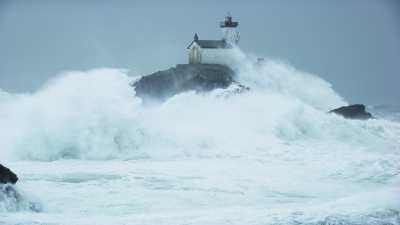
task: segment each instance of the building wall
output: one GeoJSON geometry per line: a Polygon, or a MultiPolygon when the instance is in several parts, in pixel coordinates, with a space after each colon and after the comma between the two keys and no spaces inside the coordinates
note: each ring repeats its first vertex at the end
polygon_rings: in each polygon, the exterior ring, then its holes
{"type": "Polygon", "coordinates": [[[196,45],[193,45],[189,50],[189,64],[197,64],[201,63],[202,58],[200,46],[196,45]]]}
{"type": "Polygon", "coordinates": [[[198,45],[194,44],[195,45],[192,45],[188,52],[189,60],[189,64],[213,64],[232,65],[234,62],[234,53],[233,49],[206,49],[202,48],[198,45]]]}
{"type": "Polygon", "coordinates": [[[234,61],[234,54],[233,49],[201,49],[201,63],[206,64],[215,64],[232,65],[234,61]]]}

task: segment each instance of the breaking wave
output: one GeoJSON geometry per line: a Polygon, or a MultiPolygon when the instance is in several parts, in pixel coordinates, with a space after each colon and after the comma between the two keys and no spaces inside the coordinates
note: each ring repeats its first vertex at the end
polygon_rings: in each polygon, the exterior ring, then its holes
{"type": "Polygon", "coordinates": [[[0,184],[0,213],[8,212],[29,211],[38,212],[42,209],[41,208],[39,204],[26,199],[14,185],[8,184],[0,184]]]}
{"type": "Polygon", "coordinates": [[[230,90],[219,90],[206,94],[200,95],[190,92],[178,95],[157,107],[145,107],[128,84],[132,78],[127,76],[126,71],[113,69],[99,69],[82,72],[70,72],[62,74],[48,82],[43,88],[32,94],[19,95],[1,94],[0,103],[0,123],[4,125],[1,131],[3,151],[1,156],[19,159],[44,160],[56,160],[62,158],[102,159],[147,157],[204,156],[248,154],[243,150],[268,149],[274,143],[303,138],[342,138],[344,132],[351,136],[358,136],[359,132],[374,135],[373,133],[366,133],[363,127],[368,125],[349,122],[332,115],[326,115],[326,111],[346,103],[331,89],[330,84],[315,76],[298,71],[280,62],[269,61],[262,65],[251,66],[245,65],[240,73],[239,80],[255,90],[249,93],[227,98],[220,97],[222,93],[230,90]],[[340,126],[349,126],[343,130],[340,126]],[[324,128],[330,126],[329,130],[324,128]]]}
{"type": "MultiPolygon", "coordinates": [[[[392,146],[398,146],[398,124],[380,120],[373,120],[368,122],[351,121],[326,113],[330,109],[347,104],[344,100],[333,91],[330,84],[313,75],[297,71],[293,68],[280,62],[268,61],[262,65],[244,66],[240,72],[239,81],[251,87],[252,91],[241,95],[229,96],[229,90],[218,90],[205,94],[189,92],[178,95],[157,106],[145,107],[128,84],[132,79],[123,70],[109,69],[99,69],[82,72],[71,72],[65,73],[50,81],[40,90],[32,94],[19,95],[1,94],[0,113],[2,158],[22,159],[51,161],[63,158],[98,159],[121,159],[172,157],[214,157],[219,155],[234,156],[261,154],[298,142],[313,143],[314,149],[334,142],[342,148],[353,149],[373,149],[392,150],[392,146]]],[[[291,155],[299,153],[292,151],[291,155]]]]}
{"type": "MultiPolygon", "coordinates": [[[[68,159],[91,160],[132,159],[136,160],[147,159],[167,160],[186,159],[230,159],[251,160],[271,166],[265,173],[270,175],[276,189],[283,189],[281,193],[275,192],[270,196],[284,196],[285,190],[294,198],[314,198],[302,194],[311,192],[321,201],[341,196],[346,200],[324,205],[324,209],[346,214],[354,208],[381,210],[388,219],[398,218],[399,202],[398,190],[400,165],[400,124],[382,119],[375,119],[366,121],[348,120],[326,112],[348,103],[333,90],[329,83],[314,75],[299,71],[285,63],[272,60],[256,63],[251,58],[242,56],[242,61],[237,80],[249,87],[251,91],[237,95],[227,89],[221,89],[206,93],[187,92],[177,95],[158,105],[145,106],[128,84],[134,79],[127,75],[127,71],[107,68],[64,73],[51,80],[39,90],[31,94],[11,94],[0,91],[0,158],[12,161],[56,161],[68,159]],[[311,179],[318,186],[307,185],[307,179],[311,179]],[[299,187],[289,187],[291,182],[299,187]]],[[[325,224],[341,224],[332,222],[336,216],[325,219],[325,224]]],[[[255,181],[261,175],[253,175],[255,181]]]]}

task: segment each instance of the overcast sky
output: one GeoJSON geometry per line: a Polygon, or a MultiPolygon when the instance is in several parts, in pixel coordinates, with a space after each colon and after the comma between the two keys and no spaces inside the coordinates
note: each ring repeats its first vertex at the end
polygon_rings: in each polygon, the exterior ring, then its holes
{"type": "Polygon", "coordinates": [[[275,58],[286,61],[300,70],[316,74],[333,84],[334,89],[352,103],[360,102],[369,104],[400,103],[400,0],[309,0],[243,1],[236,0],[154,1],[148,0],[144,1],[46,0],[27,1],[17,0],[0,0],[0,88],[10,92],[34,91],[50,77],[64,70],[82,70],[99,67],[111,67],[126,68],[135,73],[145,74],[170,67],[178,63],[187,63],[186,48],[196,31],[201,39],[219,39],[221,35],[218,25],[228,11],[240,22],[239,29],[241,36],[240,46],[244,51],[266,57],[275,58]]]}

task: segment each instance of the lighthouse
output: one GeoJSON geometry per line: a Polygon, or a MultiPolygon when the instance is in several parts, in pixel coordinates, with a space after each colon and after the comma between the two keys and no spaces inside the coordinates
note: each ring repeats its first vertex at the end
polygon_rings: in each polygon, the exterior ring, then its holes
{"type": "Polygon", "coordinates": [[[233,47],[238,44],[240,37],[238,31],[235,29],[239,26],[239,22],[233,21],[232,16],[228,14],[225,18],[225,20],[221,22],[219,27],[222,29],[223,37],[219,40],[208,40],[200,39],[198,34],[196,33],[192,41],[187,48],[188,50],[189,64],[214,64],[231,65],[233,62],[233,47]]]}
{"type": "Polygon", "coordinates": [[[228,14],[229,15],[225,17],[225,21],[221,22],[220,25],[221,28],[223,33],[223,39],[227,42],[233,44],[238,44],[240,38],[239,33],[236,29],[236,27],[240,24],[237,22],[233,21],[231,16],[228,14]]]}

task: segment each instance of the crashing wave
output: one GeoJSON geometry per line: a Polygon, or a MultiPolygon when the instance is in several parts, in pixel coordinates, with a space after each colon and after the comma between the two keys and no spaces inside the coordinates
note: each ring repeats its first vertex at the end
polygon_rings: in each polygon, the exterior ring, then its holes
{"type": "MultiPolygon", "coordinates": [[[[157,105],[145,105],[129,84],[131,79],[124,70],[104,69],[65,73],[50,81],[40,90],[32,94],[16,95],[6,94],[0,97],[0,159],[22,161],[36,165],[43,163],[38,161],[56,161],[39,167],[43,179],[48,178],[47,165],[60,166],[53,174],[57,179],[49,180],[47,184],[65,191],[72,186],[80,189],[73,194],[81,194],[66,205],[53,203],[53,206],[84,214],[86,209],[73,209],[80,204],[72,201],[84,197],[89,202],[100,195],[91,196],[85,188],[99,188],[97,193],[104,193],[102,187],[120,187],[123,195],[132,190],[143,195],[131,202],[124,196],[118,199],[125,204],[115,205],[111,197],[100,198],[102,210],[106,210],[110,207],[119,213],[133,210],[151,210],[157,200],[144,198],[162,195],[168,201],[172,199],[177,201],[177,209],[200,205],[214,212],[214,207],[227,206],[226,212],[232,207],[235,215],[243,217],[233,206],[249,207],[248,211],[274,209],[282,216],[282,201],[299,205],[313,200],[318,213],[324,203],[331,204],[317,216],[298,216],[292,221],[287,217],[272,224],[398,224],[398,190],[387,192],[386,188],[396,188],[399,183],[400,159],[400,123],[381,119],[362,121],[349,120],[326,112],[340,106],[347,105],[345,100],[333,90],[330,84],[314,75],[299,71],[284,63],[271,60],[256,64],[250,59],[244,58],[240,68],[235,68],[238,72],[237,82],[251,89],[246,91],[237,84],[203,93],[187,91],[174,95],[157,105]],[[79,184],[65,181],[59,173],[71,170],[78,166],[75,172],[82,172],[93,166],[97,172],[124,173],[115,180],[100,179],[84,181],[78,178],[79,184]],[[196,165],[188,172],[211,169],[198,178],[186,179],[180,168],[188,168],[192,163],[196,165]],[[190,195],[187,199],[174,199],[175,194],[184,191],[190,195]],[[135,159],[123,166],[121,161],[112,159],[135,159]],[[365,213],[359,213],[358,208],[366,206],[365,213]],[[237,201],[219,201],[232,197],[237,201]],[[124,171],[137,164],[134,171],[124,171]],[[353,205],[358,210],[346,212],[353,205]],[[207,202],[200,200],[202,196],[209,197],[207,202]],[[344,201],[363,192],[362,196],[344,201]],[[167,169],[171,174],[162,176],[167,169]],[[77,160],[95,160],[90,162],[77,160]]],[[[3,211],[36,210],[31,204],[7,186],[2,186],[2,206],[3,211]]],[[[90,210],[98,212],[94,202],[90,210]]],[[[221,217],[225,216],[225,209],[221,209],[221,217]]],[[[106,192],[114,197],[115,192],[106,192]]],[[[251,212],[247,218],[254,218],[251,212]]]]}
{"type": "Polygon", "coordinates": [[[14,185],[10,184],[0,184],[0,213],[4,212],[8,212],[29,211],[37,212],[41,211],[41,208],[39,204],[34,202],[28,201],[20,194],[18,190],[14,185]]]}

